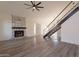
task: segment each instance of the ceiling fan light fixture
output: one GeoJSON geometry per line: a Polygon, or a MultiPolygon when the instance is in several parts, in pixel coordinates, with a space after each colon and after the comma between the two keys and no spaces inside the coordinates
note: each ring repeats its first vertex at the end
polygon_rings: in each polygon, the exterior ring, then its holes
{"type": "Polygon", "coordinates": [[[33,7],[34,10],[37,8],[33,7]]]}

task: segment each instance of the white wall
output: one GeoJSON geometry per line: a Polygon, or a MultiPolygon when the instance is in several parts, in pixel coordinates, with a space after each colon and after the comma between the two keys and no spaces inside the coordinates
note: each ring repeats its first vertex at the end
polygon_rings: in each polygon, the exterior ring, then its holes
{"type": "Polygon", "coordinates": [[[78,12],[71,17],[63,24],[62,24],[61,28],[62,26],[61,31],[61,37],[62,39],[61,40],[65,42],[76,44],[78,44],[79,46],[79,12],[78,12]]]}
{"type": "Polygon", "coordinates": [[[34,36],[34,22],[31,20],[26,20],[26,28],[27,26],[26,32],[26,36],[29,37],[34,36]]]}
{"type": "Polygon", "coordinates": [[[41,33],[41,25],[34,21],[30,20],[26,20],[26,27],[27,27],[26,31],[26,35],[27,37],[31,37],[36,35],[40,35],[41,33]]]}
{"type": "Polygon", "coordinates": [[[7,13],[0,12],[0,41],[3,40],[7,40],[11,39],[12,35],[12,31],[11,26],[12,25],[11,22],[11,15],[10,15],[7,13]]]}

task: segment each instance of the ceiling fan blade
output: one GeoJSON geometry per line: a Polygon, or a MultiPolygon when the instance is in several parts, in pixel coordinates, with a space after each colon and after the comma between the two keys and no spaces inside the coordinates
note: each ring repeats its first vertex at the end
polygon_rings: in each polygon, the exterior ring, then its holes
{"type": "Polygon", "coordinates": [[[33,1],[34,3],[35,6],[35,1],[33,1]]]}
{"type": "Polygon", "coordinates": [[[37,8],[43,8],[45,7],[37,6],[37,8]]]}
{"type": "Polygon", "coordinates": [[[37,4],[35,5],[40,5],[42,3],[40,2],[37,4]]]}
{"type": "Polygon", "coordinates": [[[34,1],[31,1],[32,5],[34,5],[33,2],[34,1]]]}
{"type": "Polygon", "coordinates": [[[24,5],[31,6],[31,5],[24,3],[24,5]]]}
{"type": "Polygon", "coordinates": [[[37,7],[36,10],[40,11],[37,7]]]}

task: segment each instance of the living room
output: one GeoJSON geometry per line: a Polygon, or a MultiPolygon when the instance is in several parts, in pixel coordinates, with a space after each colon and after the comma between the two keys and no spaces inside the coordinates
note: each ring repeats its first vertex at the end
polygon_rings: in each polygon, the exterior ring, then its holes
{"type": "Polygon", "coordinates": [[[74,57],[74,56],[78,57],[79,55],[79,35],[79,26],[78,28],[79,22],[79,5],[79,1],[0,1],[0,32],[0,56],[6,57],[5,56],[11,57],[20,56],[24,57],[22,56],[28,57],[26,56],[35,57],[39,57],[37,56],[44,57],[59,57],[64,56],[68,57],[69,56],[74,57]],[[69,54],[68,52],[69,50],[69,54]]]}

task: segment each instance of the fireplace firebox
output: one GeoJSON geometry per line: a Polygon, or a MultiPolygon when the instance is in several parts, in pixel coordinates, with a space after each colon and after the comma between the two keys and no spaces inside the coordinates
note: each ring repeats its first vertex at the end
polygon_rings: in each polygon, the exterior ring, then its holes
{"type": "Polygon", "coordinates": [[[23,37],[24,35],[24,31],[22,30],[17,30],[15,31],[14,32],[14,37],[23,37]]]}

